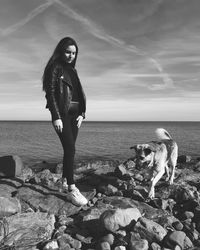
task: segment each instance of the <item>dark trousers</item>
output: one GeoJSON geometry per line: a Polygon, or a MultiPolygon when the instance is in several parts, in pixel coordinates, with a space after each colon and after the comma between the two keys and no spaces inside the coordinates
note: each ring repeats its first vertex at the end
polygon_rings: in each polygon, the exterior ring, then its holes
{"type": "Polygon", "coordinates": [[[62,119],[63,124],[63,128],[62,133],[57,133],[61,141],[64,153],[63,162],[63,172],[62,177],[67,179],[68,186],[69,185],[74,184],[74,167],[75,147],[75,143],[77,138],[78,132],[77,122],[76,120],[78,116],[78,108],[76,111],[76,109],[72,111],[74,112],[68,112],[62,119]]]}

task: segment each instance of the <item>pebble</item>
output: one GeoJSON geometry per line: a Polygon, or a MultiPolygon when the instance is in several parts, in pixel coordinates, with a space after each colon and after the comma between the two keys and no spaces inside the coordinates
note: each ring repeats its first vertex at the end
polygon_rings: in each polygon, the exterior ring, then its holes
{"type": "Polygon", "coordinates": [[[181,222],[177,221],[173,223],[172,222],[172,227],[173,225],[174,229],[178,231],[182,231],[183,227],[183,224],[181,222]]]}
{"type": "Polygon", "coordinates": [[[124,246],[118,246],[113,249],[115,250],[126,250],[126,247],[124,246]]]}
{"type": "Polygon", "coordinates": [[[111,245],[113,245],[114,241],[114,237],[113,234],[108,234],[103,237],[101,239],[102,242],[107,242],[111,245]]]}

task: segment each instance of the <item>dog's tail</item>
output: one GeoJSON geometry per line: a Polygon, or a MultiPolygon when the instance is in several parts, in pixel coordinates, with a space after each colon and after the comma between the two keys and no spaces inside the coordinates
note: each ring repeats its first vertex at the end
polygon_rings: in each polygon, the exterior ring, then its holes
{"type": "Polygon", "coordinates": [[[165,129],[161,128],[157,128],[155,132],[158,138],[158,139],[165,140],[170,140],[173,138],[171,136],[165,129]]]}

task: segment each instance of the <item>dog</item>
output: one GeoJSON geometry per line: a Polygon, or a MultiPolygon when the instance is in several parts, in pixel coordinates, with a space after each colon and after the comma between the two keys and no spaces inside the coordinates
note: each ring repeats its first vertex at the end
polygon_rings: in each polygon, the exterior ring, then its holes
{"type": "Polygon", "coordinates": [[[155,132],[159,140],[160,141],[152,141],[148,143],[142,144],[138,144],[134,146],[130,147],[130,149],[134,149],[135,151],[136,164],[143,165],[147,165],[148,168],[150,168],[150,184],[148,196],[151,199],[155,198],[155,186],[165,173],[167,174],[166,182],[167,180],[171,186],[173,184],[178,155],[178,147],[177,143],[173,140],[171,136],[165,129],[161,128],[157,128],[155,132]],[[171,176],[170,171],[168,165],[171,167],[171,176]]]}

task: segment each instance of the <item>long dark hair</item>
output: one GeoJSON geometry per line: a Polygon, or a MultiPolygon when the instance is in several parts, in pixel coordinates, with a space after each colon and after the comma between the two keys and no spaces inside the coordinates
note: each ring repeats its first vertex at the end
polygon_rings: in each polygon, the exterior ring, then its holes
{"type": "Polygon", "coordinates": [[[58,61],[60,62],[64,61],[64,54],[67,47],[73,45],[76,47],[76,54],[75,58],[71,64],[69,65],[74,68],[76,64],[76,61],[78,53],[78,47],[76,42],[73,38],[69,37],[64,37],[66,38],[61,39],[57,45],[45,68],[44,71],[42,79],[43,81],[43,90],[46,91],[48,83],[49,76],[50,72],[48,72],[52,69],[52,65],[56,62],[54,61],[58,61]]]}

